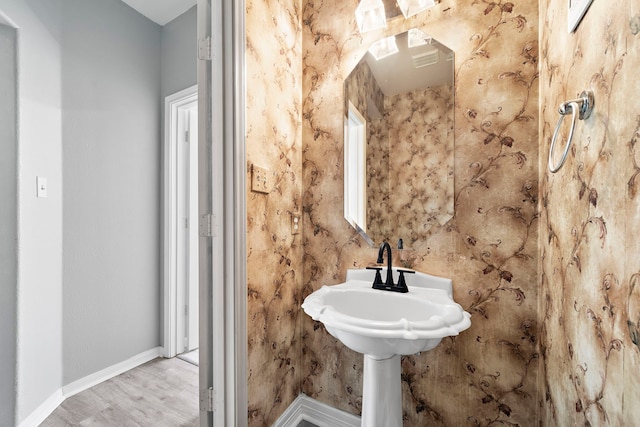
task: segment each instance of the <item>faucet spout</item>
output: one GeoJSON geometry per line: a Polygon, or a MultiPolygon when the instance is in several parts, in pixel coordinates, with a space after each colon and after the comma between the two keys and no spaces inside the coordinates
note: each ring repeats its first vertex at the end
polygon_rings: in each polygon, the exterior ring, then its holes
{"type": "Polygon", "coordinates": [[[384,262],[383,259],[385,249],[387,252],[387,272],[386,277],[385,286],[390,287],[396,286],[393,282],[392,265],[392,253],[391,248],[388,242],[384,242],[379,249],[377,263],[380,264],[384,262]]]}
{"type": "Polygon", "coordinates": [[[391,246],[385,241],[379,248],[377,264],[382,264],[384,261],[384,252],[387,251],[387,266],[386,279],[383,284],[380,274],[381,267],[366,267],[370,269],[376,270],[376,273],[373,285],[373,289],[405,293],[409,291],[405,280],[404,273],[414,273],[414,271],[404,270],[398,270],[400,276],[397,284],[394,284],[393,280],[392,257],[392,253],[391,246]]]}

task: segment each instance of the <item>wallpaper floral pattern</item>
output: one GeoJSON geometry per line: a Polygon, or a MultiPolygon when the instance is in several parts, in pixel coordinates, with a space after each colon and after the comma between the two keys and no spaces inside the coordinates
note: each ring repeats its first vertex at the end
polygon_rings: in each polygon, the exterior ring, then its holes
{"type": "Polygon", "coordinates": [[[409,19],[393,18],[385,30],[360,35],[352,18],[358,0],[309,0],[301,2],[247,1],[247,177],[253,163],[271,168],[274,187],[269,195],[248,192],[249,425],[270,426],[300,392],[356,415],[361,409],[362,356],[344,347],[299,309],[303,297],[323,285],[342,282],[347,268],[359,268],[375,261],[376,248],[370,248],[342,217],[342,176],[343,80],[373,40],[418,26],[456,51],[455,80],[454,217],[410,250],[395,251],[395,264],[454,278],[454,298],[472,315],[472,327],[455,338],[445,339],[436,350],[401,360],[405,426],[498,425],[635,425],[640,417],[638,374],[640,367],[640,239],[635,238],[640,220],[640,115],[634,101],[640,91],[640,5],[636,0],[594,1],[575,34],[566,33],[566,2],[515,0],[442,0],[436,7],[409,19]],[[592,117],[577,124],[574,143],[565,166],[555,175],[546,170],[547,155],[560,101],[574,98],[587,87],[595,92],[596,106],[592,117]],[[290,233],[290,212],[302,212],[303,231],[298,236],[290,233]]]}
{"type": "MultiPolygon", "coordinates": [[[[640,247],[637,236],[640,223],[639,166],[640,117],[636,99],[640,89],[637,73],[640,66],[640,4],[633,0],[608,2],[594,1],[575,33],[566,33],[567,12],[565,3],[546,0],[539,4],[542,23],[540,70],[541,96],[540,186],[541,194],[540,240],[540,294],[542,381],[541,406],[543,410],[542,425],[580,425],[603,426],[637,425],[640,418],[640,384],[637,380],[640,369],[640,354],[638,328],[640,324],[640,247]],[[551,137],[558,119],[557,107],[563,101],[574,98],[585,89],[594,90],[595,107],[591,117],[577,123],[572,145],[566,164],[555,174],[548,173],[546,163],[551,137]]],[[[567,126],[562,126],[562,144],[567,136],[567,126]]]]}
{"type": "MultiPolygon", "coordinates": [[[[449,85],[441,85],[386,98],[385,117],[389,133],[389,180],[390,229],[385,240],[393,243],[401,237],[406,248],[413,248],[416,242],[428,239],[432,232],[448,222],[454,215],[454,137],[453,133],[454,111],[453,87],[449,85]]],[[[384,240],[375,240],[379,244],[384,240]]]]}
{"type": "Polygon", "coordinates": [[[301,95],[302,88],[301,47],[302,38],[300,12],[298,2],[248,0],[246,4],[246,70],[247,88],[246,101],[247,201],[247,252],[248,396],[248,420],[250,426],[270,426],[286,409],[300,392],[300,342],[299,323],[301,314],[302,247],[301,234],[296,235],[291,233],[291,214],[302,212],[301,95]],[[268,194],[252,192],[250,188],[252,164],[268,168],[272,191],[268,194]]]}
{"type": "MultiPolygon", "coordinates": [[[[399,18],[389,21],[387,29],[361,35],[356,28],[353,13],[358,1],[313,0],[303,3],[303,94],[302,109],[303,171],[303,297],[324,285],[342,282],[347,268],[359,268],[375,261],[377,248],[370,248],[342,217],[342,82],[373,40],[418,26],[455,51],[455,111],[454,218],[408,250],[395,252],[395,264],[454,278],[454,296],[472,315],[472,327],[456,338],[445,339],[436,350],[420,355],[403,358],[402,382],[405,425],[529,425],[539,417],[538,380],[539,347],[537,314],[538,140],[538,4],[527,0],[515,1],[443,0],[435,8],[409,19],[399,18]]],[[[302,350],[302,392],[329,405],[357,414],[361,411],[362,357],[343,346],[306,315],[301,318],[302,350]]]]}

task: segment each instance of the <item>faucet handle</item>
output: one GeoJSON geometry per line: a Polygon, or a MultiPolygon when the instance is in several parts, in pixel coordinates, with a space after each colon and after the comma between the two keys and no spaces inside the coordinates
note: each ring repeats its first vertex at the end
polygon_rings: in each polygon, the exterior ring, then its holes
{"type": "Polygon", "coordinates": [[[409,274],[415,274],[415,271],[398,269],[399,275],[397,286],[408,291],[408,287],[407,287],[404,274],[406,273],[409,274]]]}
{"type": "Polygon", "coordinates": [[[366,269],[375,270],[376,270],[375,276],[373,284],[374,287],[378,286],[383,285],[382,278],[381,280],[381,275],[380,271],[382,270],[382,267],[366,267],[366,269]]]}

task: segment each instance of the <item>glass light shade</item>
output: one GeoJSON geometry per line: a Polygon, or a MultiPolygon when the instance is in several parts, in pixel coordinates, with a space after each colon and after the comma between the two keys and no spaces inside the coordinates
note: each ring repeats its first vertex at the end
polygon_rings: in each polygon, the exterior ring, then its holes
{"type": "Polygon", "coordinates": [[[405,18],[408,18],[421,12],[430,7],[435,6],[435,0],[397,0],[399,6],[405,18]]]}
{"type": "Polygon", "coordinates": [[[386,27],[386,16],[382,0],[361,0],[355,12],[358,28],[361,33],[386,27]]]}
{"type": "Polygon", "coordinates": [[[411,48],[419,46],[431,44],[432,38],[422,31],[418,29],[414,28],[408,31],[408,47],[411,48]]]}
{"type": "Polygon", "coordinates": [[[395,36],[392,36],[379,40],[371,45],[369,51],[373,57],[377,60],[387,57],[393,54],[398,52],[398,48],[396,43],[395,36]]]}

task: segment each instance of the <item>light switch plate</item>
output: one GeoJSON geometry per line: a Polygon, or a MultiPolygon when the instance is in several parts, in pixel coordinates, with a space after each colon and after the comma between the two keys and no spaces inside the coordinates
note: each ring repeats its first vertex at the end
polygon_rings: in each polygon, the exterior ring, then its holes
{"type": "Polygon", "coordinates": [[[48,196],[48,192],[47,179],[43,177],[38,176],[36,177],[37,191],[36,196],[39,198],[45,198],[48,196]]]}
{"type": "Polygon", "coordinates": [[[257,192],[268,194],[271,189],[271,184],[269,176],[269,169],[262,167],[258,166],[254,164],[252,167],[252,185],[251,187],[252,191],[257,192]]]}
{"type": "Polygon", "coordinates": [[[295,235],[300,233],[301,225],[301,217],[300,213],[294,212],[295,213],[291,213],[291,235],[295,235]]]}

